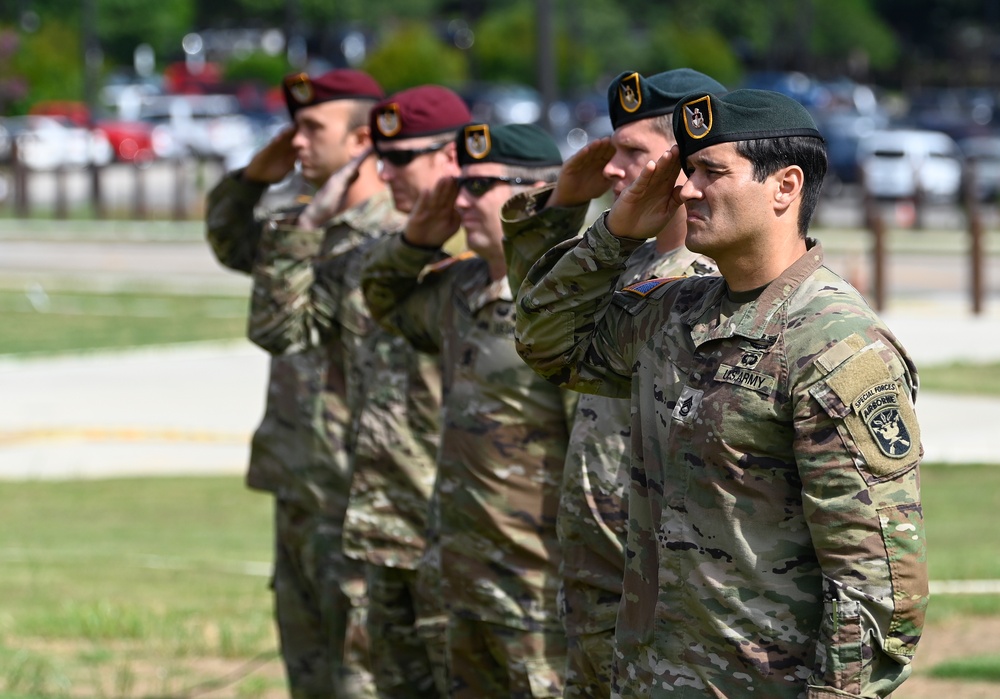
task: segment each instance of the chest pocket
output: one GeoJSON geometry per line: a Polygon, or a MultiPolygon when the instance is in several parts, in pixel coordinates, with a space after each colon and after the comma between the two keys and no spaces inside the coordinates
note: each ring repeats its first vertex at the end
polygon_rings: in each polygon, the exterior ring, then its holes
{"type": "MultiPolygon", "coordinates": [[[[920,456],[920,432],[914,409],[908,394],[901,389],[897,380],[902,374],[902,364],[897,362],[894,371],[890,371],[890,366],[873,347],[852,354],[810,391],[831,417],[837,420],[838,427],[847,442],[855,446],[868,471],[863,474],[868,482],[890,480],[916,464],[920,456]]],[[[848,343],[857,344],[860,338],[848,338],[848,343]]],[[[838,352],[839,345],[829,350],[838,352]]]]}

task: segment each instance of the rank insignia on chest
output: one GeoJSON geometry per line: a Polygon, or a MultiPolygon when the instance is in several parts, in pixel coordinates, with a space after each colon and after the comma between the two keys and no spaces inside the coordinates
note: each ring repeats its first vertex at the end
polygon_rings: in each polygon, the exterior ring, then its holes
{"type": "Polygon", "coordinates": [[[685,386],[682,391],[676,403],[672,412],[672,420],[686,424],[692,424],[697,416],[704,393],[700,390],[685,386]]]}

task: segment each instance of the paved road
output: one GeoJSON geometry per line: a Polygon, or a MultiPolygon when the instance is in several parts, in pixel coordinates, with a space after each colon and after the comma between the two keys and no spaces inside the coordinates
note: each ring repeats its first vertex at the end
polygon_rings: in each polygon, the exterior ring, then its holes
{"type": "MultiPolygon", "coordinates": [[[[267,355],[247,342],[236,342],[39,360],[0,360],[0,478],[53,478],[164,473],[241,473],[247,461],[249,438],[262,413],[267,373],[267,355]]],[[[212,289],[247,294],[248,280],[219,267],[200,238],[199,226],[188,226],[178,239],[131,242],[116,232],[113,242],[76,235],[66,237],[44,232],[32,240],[18,234],[18,222],[0,222],[0,286],[19,288],[26,282],[90,288],[126,285],[162,285],[195,293],[212,289]]],[[[898,259],[893,274],[898,283],[883,316],[921,366],[955,360],[1000,361],[1000,269],[991,279],[985,315],[972,317],[963,288],[963,260],[959,254],[933,255],[918,251],[898,259]]],[[[1000,421],[1000,401],[923,393],[916,402],[928,461],[1000,463],[1000,452],[987,437],[1000,421]]],[[[864,287],[863,263],[840,241],[831,241],[831,266],[864,287]]]]}
{"type": "MultiPolygon", "coordinates": [[[[0,479],[88,478],[125,475],[242,473],[247,462],[249,439],[262,414],[267,372],[267,355],[247,342],[234,342],[42,359],[0,362],[0,479]]],[[[927,461],[1000,463],[1000,451],[989,436],[1000,422],[1000,401],[923,392],[917,403],[927,461]]],[[[1000,358],[1000,317],[972,318],[960,313],[943,314],[941,308],[926,308],[923,312],[888,314],[887,321],[920,364],[938,363],[958,358],[981,361],[1000,358]],[[979,338],[974,344],[964,341],[968,337],[979,338]]]]}

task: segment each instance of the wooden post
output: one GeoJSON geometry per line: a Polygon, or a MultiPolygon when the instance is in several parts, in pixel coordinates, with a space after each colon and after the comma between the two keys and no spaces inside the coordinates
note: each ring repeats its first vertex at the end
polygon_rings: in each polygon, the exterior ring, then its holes
{"type": "Polygon", "coordinates": [[[55,218],[62,220],[68,218],[67,167],[60,163],[54,170],[55,186],[55,218]]]}
{"type": "Polygon", "coordinates": [[[133,190],[133,215],[135,220],[145,220],[148,215],[146,203],[146,179],[144,167],[139,166],[133,159],[132,168],[134,185],[133,190]]]}
{"type": "Polygon", "coordinates": [[[873,277],[872,283],[873,297],[873,304],[876,310],[881,311],[885,308],[885,241],[886,235],[884,218],[876,200],[869,192],[862,177],[861,183],[864,194],[863,204],[865,213],[865,221],[873,236],[872,241],[872,255],[873,277]]]}
{"type": "Polygon", "coordinates": [[[972,312],[976,315],[981,315],[983,311],[984,287],[984,268],[983,229],[981,213],[977,194],[976,167],[974,162],[967,162],[963,190],[963,200],[970,239],[970,273],[972,312]]]}
{"type": "Polygon", "coordinates": [[[179,156],[173,160],[174,180],[173,218],[177,221],[185,220],[187,217],[186,198],[187,190],[187,180],[186,175],[187,171],[185,158],[179,156]]]}
{"type": "Polygon", "coordinates": [[[14,206],[15,215],[19,218],[27,218],[30,213],[29,209],[28,186],[28,174],[27,169],[20,156],[19,149],[16,138],[13,139],[11,147],[14,206]]]}
{"type": "Polygon", "coordinates": [[[102,167],[93,162],[88,165],[88,170],[90,182],[90,190],[92,207],[94,218],[100,220],[106,218],[106,212],[104,204],[102,188],[102,167]]]}

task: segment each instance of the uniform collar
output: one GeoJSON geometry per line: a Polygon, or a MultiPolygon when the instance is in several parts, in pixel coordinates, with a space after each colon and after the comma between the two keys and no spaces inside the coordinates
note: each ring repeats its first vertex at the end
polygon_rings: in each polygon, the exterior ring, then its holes
{"type": "Polygon", "coordinates": [[[682,318],[692,329],[692,337],[697,345],[714,340],[738,336],[756,340],[768,340],[767,332],[774,317],[806,279],[823,265],[824,255],[821,244],[816,239],[806,238],[807,251],[766,287],[756,299],[738,308],[732,316],[720,322],[718,311],[726,293],[726,285],[720,280],[710,292],[683,314],[682,318]]]}

